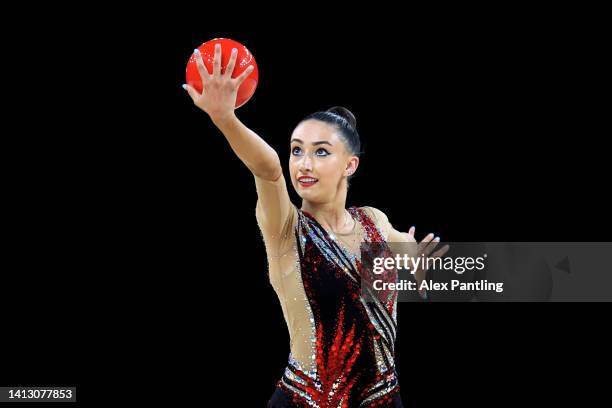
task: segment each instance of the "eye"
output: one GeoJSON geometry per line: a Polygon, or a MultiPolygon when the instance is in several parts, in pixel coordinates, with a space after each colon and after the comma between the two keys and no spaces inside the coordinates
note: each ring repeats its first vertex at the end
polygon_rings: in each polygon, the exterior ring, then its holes
{"type": "Polygon", "coordinates": [[[318,149],[316,152],[317,157],[318,156],[325,156],[329,155],[329,152],[326,150],[322,148],[318,149]]]}
{"type": "Polygon", "coordinates": [[[298,156],[296,155],[300,155],[302,150],[301,149],[301,148],[296,146],[292,148],[292,154],[298,156]]]}

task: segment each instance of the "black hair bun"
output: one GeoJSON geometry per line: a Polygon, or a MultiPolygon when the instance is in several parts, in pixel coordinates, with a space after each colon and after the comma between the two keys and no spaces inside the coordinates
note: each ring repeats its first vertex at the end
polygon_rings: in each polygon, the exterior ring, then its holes
{"type": "Polygon", "coordinates": [[[341,117],[345,119],[353,129],[356,129],[356,119],[354,115],[351,111],[346,108],[340,106],[336,106],[327,110],[327,112],[332,113],[341,117]]]}

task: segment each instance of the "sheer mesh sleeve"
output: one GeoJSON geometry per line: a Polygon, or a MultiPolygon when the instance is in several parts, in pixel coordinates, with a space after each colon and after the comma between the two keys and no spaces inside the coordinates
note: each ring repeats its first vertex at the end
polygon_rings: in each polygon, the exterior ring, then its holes
{"type": "Polygon", "coordinates": [[[291,203],[284,176],[282,174],[276,181],[270,181],[254,176],[258,198],[256,206],[256,218],[265,243],[268,256],[273,258],[284,254],[291,248],[291,244],[293,239],[293,228],[297,221],[297,209],[293,203],[291,203]]]}
{"type": "Polygon", "coordinates": [[[373,207],[364,207],[368,214],[373,220],[383,236],[386,241],[393,241],[389,238],[394,238],[393,233],[394,229],[385,213],[378,209],[373,207]]]}

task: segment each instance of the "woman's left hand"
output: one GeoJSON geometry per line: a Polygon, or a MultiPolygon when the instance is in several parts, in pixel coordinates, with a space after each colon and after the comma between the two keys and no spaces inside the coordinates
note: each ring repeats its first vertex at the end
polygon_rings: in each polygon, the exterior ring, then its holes
{"type": "MultiPolygon", "coordinates": [[[[446,245],[434,252],[433,252],[440,242],[440,237],[435,237],[433,233],[428,234],[419,244],[414,237],[415,231],[415,227],[411,227],[407,233],[401,233],[404,238],[410,243],[415,245],[409,245],[409,250],[411,253],[406,254],[414,259],[422,256],[425,258],[437,258],[442,256],[449,250],[450,246],[446,245]]],[[[427,270],[426,262],[419,262],[419,268],[414,273],[415,278],[419,286],[425,278],[427,270]]]]}

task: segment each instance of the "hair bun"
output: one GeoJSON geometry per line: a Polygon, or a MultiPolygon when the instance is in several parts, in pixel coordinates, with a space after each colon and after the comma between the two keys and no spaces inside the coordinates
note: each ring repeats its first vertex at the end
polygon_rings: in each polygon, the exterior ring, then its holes
{"type": "Polygon", "coordinates": [[[353,129],[356,129],[356,119],[354,115],[351,111],[346,108],[340,106],[336,106],[327,110],[327,112],[332,113],[341,117],[345,119],[353,129]]]}

